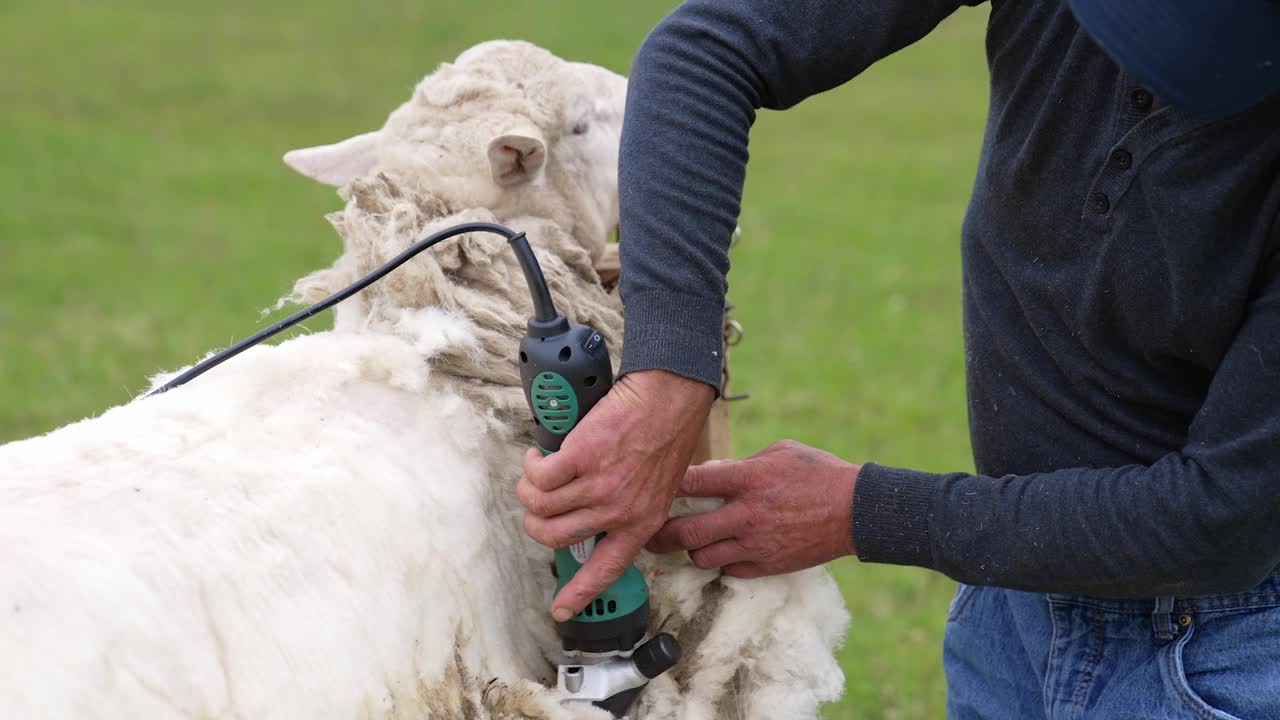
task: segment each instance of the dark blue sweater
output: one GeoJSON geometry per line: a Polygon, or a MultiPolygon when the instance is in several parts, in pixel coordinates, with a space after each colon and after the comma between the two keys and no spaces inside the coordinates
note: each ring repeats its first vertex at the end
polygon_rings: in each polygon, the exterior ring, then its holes
{"type": "MultiPolygon", "coordinates": [[[[991,76],[991,104],[981,158],[962,235],[964,321],[971,435],[978,474],[935,475],[866,463],[858,479],[851,530],[861,560],[932,567],[960,581],[1030,590],[1141,597],[1249,588],[1280,563],[1280,96],[1260,85],[1235,114],[1212,118],[1168,105],[1118,66],[1079,25],[1063,0],[993,2],[987,44],[991,76]]],[[[736,221],[746,166],[748,133],[756,108],[785,108],[852,78],[872,63],[928,34],[961,0],[694,0],[678,8],[648,37],[633,65],[620,164],[623,284],[627,321],[623,372],[658,367],[717,384],[729,234],[736,221]]]]}

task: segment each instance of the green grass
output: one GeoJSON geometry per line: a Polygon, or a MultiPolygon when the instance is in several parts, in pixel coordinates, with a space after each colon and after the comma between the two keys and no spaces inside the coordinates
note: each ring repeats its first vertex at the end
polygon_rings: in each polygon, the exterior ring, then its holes
{"type": "MultiPolygon", "coordinates": [[[[476,42],[497,37],[526,38],[567,57],[626,71],[634,48],[670,2],[430,3],[251,2],[8,0],[0,10],[0,216],[0,442],[39,433],[130,399],[152,371],[174,367],[263,325],[257,311],[288,290],[294,278],[333,259],[339,243],[321,216],[340,205],[331,190],[294,177],[278,160],[285,149],[333,141],[377,126],[426,71],[476,42]]],[[[855,461],[872,460],[930,470],[968,469],[959,309],[958,230],[976,161],[986,97],[981,37],[986,12],[967,9],[928,38],[846,86],[784,113],[764,113],[753,134],[752,161],[730,291],[747,338],[733,354],[734,388],[753,397],[734,406],[735,451],[744,455],[782,436],[813,443],[855,461]]],[[[935,718],[943,715],[939,642],[951,581],[919,570],[861,565],[851,559],[833,566],[854,616],[842,657],[849,692],[829,718],[935,718]]]]}

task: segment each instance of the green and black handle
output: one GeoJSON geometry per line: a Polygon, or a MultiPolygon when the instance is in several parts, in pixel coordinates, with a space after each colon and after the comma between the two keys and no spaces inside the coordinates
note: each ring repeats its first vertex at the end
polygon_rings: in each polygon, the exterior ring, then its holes
{"type": "MultiPolygon", "coordinates": [[[[533,416],[535,441],[545,456],[558,451],[564,439],[612,387],[612,367],[605,340],[597,330],[571,322],[555,309],[536,261],[526,242],[512,242],[531,290],[535,311],[519,350],[522,385],[533,416]]],[[[556,625],[566,655],[605,662],[561,667],[561,689],[573,693],[576,689],[607,688],[583,698],[621,717],[645,682],[673,666],[680,657],[679,643],[664,633],[645,643],[649,615],[648,586],[633,562],[616,581],[575,616],[556,625]]],[[[604,532],[554,552],[558,594],[587,561],[604,532]]]]}

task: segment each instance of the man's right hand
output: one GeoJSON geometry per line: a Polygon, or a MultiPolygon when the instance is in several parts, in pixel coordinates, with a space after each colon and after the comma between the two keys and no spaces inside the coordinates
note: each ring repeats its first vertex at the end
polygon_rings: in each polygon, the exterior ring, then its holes
{"type": "Polygon", "coordinates": [[[679,482],[683,478],[714,399],[712,386],[657,369],[626,374],[567,436],[558,452],[544,458],[536,448],[526,453],[523,476],[517,486],[517,495],[526,509],[524,528],[533,539],[549,547],[562,548],[605,531],[609,534],[596,545],[589,560],[553,600],[553,616],[562,621],[577,613],[619,577],[644,545],[667,519],[679,482]]]}

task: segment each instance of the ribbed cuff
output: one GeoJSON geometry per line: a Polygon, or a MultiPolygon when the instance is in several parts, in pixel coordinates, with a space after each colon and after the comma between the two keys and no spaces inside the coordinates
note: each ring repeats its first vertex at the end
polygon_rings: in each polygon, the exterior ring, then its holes
{"type": "Polygon", "coordinates": [[[623,357],[619,374],[652,369],[661,369],[711,385],[719,397],[722,374],[724,301],[677,293],[655,291],[624,297],[625,324],[623,357]]]}
{"type": "Polygon", "coordinates": [[[939,479],[936,475],[867,463],[862,466],[857,478],[852,515],[853,542],[858,558],[865,562],[934,567],[930,534],[933,495],[939,479]]]}

